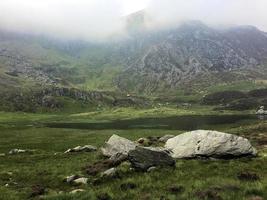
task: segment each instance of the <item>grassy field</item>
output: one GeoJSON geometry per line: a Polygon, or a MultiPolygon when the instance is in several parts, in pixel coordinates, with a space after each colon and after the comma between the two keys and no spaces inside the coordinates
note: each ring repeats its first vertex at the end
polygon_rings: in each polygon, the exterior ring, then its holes
{"type": "Polygon", "coordinates": [[[56,129],[38,126],[39,122],[69,121],[74,122],[84,122],[107,121],[121,118],[125,119],[156,116],[169,116],[191,114],[210,114],[211,108],[197,108],[191,109],[158,108],[143,110],[138,110],[126,108],[87,113],[74,114],[70,115],[62,114],[55,115],[51,114],[0,113],[0,153],[6,153],[13,148],[28,149],[33,151],[24,154],[0,156],[0,200],[7,200],[28,199],[33,189],[39,186],[45,188],[45,195],[34,198],[54,200],[101,199],[128,200],[133,199],[155,200],[196,199],[230,199],[252,199],[255,195],[267,200],[267,124],[264,120],[212,127],[214,129],[244,136],[250,139],[253,144],[259,151],[259,157],[251,159],[247,158],[232,160],[177,160],[175,169],[158,169],[150,173],[144,173],[131,171],[128,165],[124,164],[119,167],[120,178],[107,180],[98,184],[93,184],[95,177],[86,175],[84,167],[101,159],[100,151],[88,153],[64,154],[65,150],[76,146],[89,144],[99,147],[114,133],[132,140],[149,136],[160,136],[168,134],[178,135],[183,131],[171,130],[145,130],[141,129],[125,130],[89,130],[67,129],[56,129]],[[89,184],[85,186],[71,185],[63,182],[63,178],[73,174],[78,174],[89,178],[89,184]],[[259,180],[239,180],[238,175],[243,172],[258,175],[259,180]],[[129,183],[136,185],[132,190],[120,186],[129,183]],[[77,194],[68,193],[77,188],[86,190],[77,194]]]}

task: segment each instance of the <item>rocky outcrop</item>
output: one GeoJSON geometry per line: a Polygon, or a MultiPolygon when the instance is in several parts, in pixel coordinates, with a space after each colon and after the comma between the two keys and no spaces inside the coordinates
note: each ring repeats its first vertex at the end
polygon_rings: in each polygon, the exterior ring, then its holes
{"type": "Polygon", "coordinates": [[[170,156],[166,150],[161,148],[143,147],[138,147],[135,149],[130,151],[128,157],[128,158],[130,162],[133,167],[134,168],[138,170],[147,171],[149,168],[154,167],[175,166],[175,162],[173,158],[170,156]]]}
{"type": "Polygon", "coordinates": [[[172,153],[171,154],[173,158],[192,158],[203,157],[224,158],[228,158],[248,156],[255,156],[257,153],[256,149],[252,146],[250,142],[245,138],[230,134],[215,131],[201,130],[195,130],[197,131],[187,132],[168,140],[166,143],[165,148],[169,149],[172,153]]]}
{"type": "Polygon", "coordinates": [[[104,147],[102,148],[101,149],[103,155],[109,157],[114,156],[119,153],[127,155],[130,150],[134,150],[136,148],[137,144],[129,140],[124,138],[117,135],[112,135],[106,143],[104,147]]]}

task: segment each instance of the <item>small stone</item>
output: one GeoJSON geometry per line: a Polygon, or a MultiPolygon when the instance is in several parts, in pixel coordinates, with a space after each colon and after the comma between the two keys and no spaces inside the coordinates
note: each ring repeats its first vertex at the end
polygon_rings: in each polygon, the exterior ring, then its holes
{"type": "Polygon", "coordinates": [[[4,153],[0,153],[0,157],[3,157],[7,154],[4,153]]]}
{"type": "Polygon", "coordinates": [[[101,174],[101,177],[108,177],[112,178],[117,176],[117,172],[116,168],[113,168],[109,169],[105,171],[101,174]]]}
{"type": "Polygon", "coordinates": [[[86,146],[81,147],[83,146],[78,146],[67,150],[63,153],[67,153],[82,152],[92,152],[97,150],[97,148],[91,145],[84,145],[86,146]]]}
{"type": "Polygon", "coordinates": [[[76,189],[74,190],[73,190],[69,193],[73,194],[80,193],[80,192],[84,192],[86,190],[82,189],[76,189]]]}
{"type": "Polygon", "coordinates": [[[136,141],[140,144],[144,144],[146,140],[145,138],[140,138],[136,141]]]}
{"type": "Polygon", "coordinates": [[[73,175],[66,177],[64,180],[65,182],[70,183],[79,178],[81,178],[77,175],[73,175]]]}
{"type": "Polygon", "coordinates": [[[148,168],[147,172],[151,172],[156,170],[158,168],[154,167],[149,167],[151,168],[148,168]]]}
{"type": "Polygon", "coordinates": [[[73,182],[77,184],[87,184],[88,180],[88,178],[77,178],[79,179],[75,179],[73,182]]]}
{"type": "Polygon", "coordinates": [[[9,151],[10,156],[11,155],[15,154],[24,153],[26,152],[26,150],[18,149],[13,149],[9,151]]]}
{"type": "Polygon", "coordinates": [[[6,185],[5,183],[5,187],[9,187],[9,186],[8,182],[6,185]]]}

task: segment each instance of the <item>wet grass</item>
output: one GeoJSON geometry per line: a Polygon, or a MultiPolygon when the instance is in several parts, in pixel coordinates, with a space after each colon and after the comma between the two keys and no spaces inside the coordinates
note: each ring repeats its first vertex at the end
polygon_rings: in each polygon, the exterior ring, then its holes
{"type": "MultiPolygon", "coordinates": [[[[178,160],[175,169],[159,169],[150,173],[143,173],[131,171],[127,165],[123,165],[120,167],[121,178],[107,180],[101,183],[94,184],[94,177],[86,175],[84,167],[101,159],[99,151],[89,153],[63,154],[64,151],[72,147],[89,144],[101,147],[105,141],[113,134],[117,134],[130,139],[135,140],[141,137],[154,136],[160,136],[168,134],[178,135],[183,131],[171,130],[143,130],[139,129],[125,130],[89,130],[67,129],[57,129],[42,127],[13,127],[7,126],[0,128],[0,153],[7,153],[10,149],[17,148],[35,150],[24,154],[0,156],[0,200],[8,200],[27,199],[31,196],[33,186],[39,185],[45,188],[45,195],[41,198],[52,200],[114,199],[117,200],[144,199],[148,200],[167,199],[171,200],[178,199],[238,199],[242,200],[249,199],[254,196],[259,196],[267,200],[267,147],[265,143],[260,141],[267,139],[267,122],[258,120],[257,122],[248,122],[237,124],[218,126],[211,127],[212,129],[219,130],[244,136],[250,139],[255,146],[259,149],[259,157],[252,159],[247,158],[232,160],[178,160]],[[89,178],[89,184],[86,186],[77,186],[68,184],[63,182],[63,178],[73,174],[78,174],[89,178]],[[241,173],[255,174],[260,178],[256,180],[245,180],[239,178],[241,173]],[[85,192],[77,194],[69,194],[69,192],[77,188],[86,190],[85,192]],[[135,183],[135,187],[126,189],[120,185],[127,184],[135,183]]],[[[61,120],[59,116],[37,115],[24,118],[23,122],[35,120],[44,120],[48,121],[61,120]]],[[[12,118],[12,114],[8,114],[10,119],[15,122],[21,118],[12,118]]],[[[102,113],[101,120],[108,120],[112,117],[106,119],[102,113]]],[[[2,117],[0,119],[8,121],[7,118],[2,117]]],[[[85,120],[82,116],[80,120],[85,120]]]]}

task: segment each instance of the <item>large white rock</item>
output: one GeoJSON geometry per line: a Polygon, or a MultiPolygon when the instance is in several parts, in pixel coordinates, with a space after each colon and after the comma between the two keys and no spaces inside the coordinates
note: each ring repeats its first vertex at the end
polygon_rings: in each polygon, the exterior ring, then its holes
{"type": "Polygon", "coordinates": [[[184,158],[207,157],[213,157],[217,158],[246,156],[250,155],[255,156],[257,153],[256,149],[251,145],[249,141],[245,138],[230,134],[215,131],[201,130],[195,130],[197,131],[187,132],[177,136],[168,140],[165,145],[165,148],[169,149],[172,153],[171,154],[173,158],[184,158]]]}
{"type": "Polygon", "coordinates": [[[102,148],[101,149],[103,155],[109,157],[114,156],[119,153],[127,155],[130,150],[134,150],[136,148],[137,144],[125,138],[121,137],[117,135],[112,135],[106,143],[104,147],[102,148]]]}

